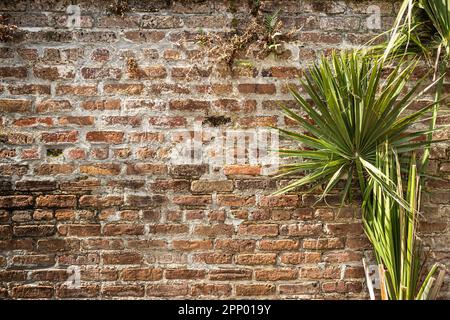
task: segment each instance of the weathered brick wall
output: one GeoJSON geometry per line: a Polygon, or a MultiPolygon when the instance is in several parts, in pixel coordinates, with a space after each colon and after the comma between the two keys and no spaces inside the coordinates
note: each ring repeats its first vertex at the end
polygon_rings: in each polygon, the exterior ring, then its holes
{"type": "MultiPolygon", "coordinates": [[[[0,12],[21,29],[20,35],[11,41],[0,43],[0,117],[1,131],[0,160],[0,297],[9,298],[231,298],[367,298],[361,263],[363,255],[371,257],[370,247],[363,236],[357,206],[338,211],[322,203],[314,204],[318,196],[298,193],[277,197],[270,196],[284,181],[263,175],[261,166],[241,165],[171,164],[169,155],[176,142],[176,131],[190,127],[194,122],[213,123],[221,119],[220,129],[250,129],[271,125],[289,125],[272,102],[291,100],[284,85],[297,82],[294,78],[322,52],[362,43],[378,30],[367,30],[367,6],[375,4],[381,8],[383,30],[390,25],[395,14],[394,3],[389,1],[262,1],[262,9],[271,12],[279,8],[286,27],[302,28],[280,57],[274,56],[229,70],[226,66],[206,61],[193,45],[195,34],[229,30],[233,23],[249,18],[248,1],[169,1],[129,0],[131,10],[123,17],[107,14],[108,1],[74,1],[81,6],[81,29],[68,30],[65,10],[71,1],[40,1],[0,0],[0,12]],[[70,273],[80,271],[81,285],[71,286],[66,282],[70,273]],[[132,57],[139,68],[137,73],[126,62],[132,57]]],[[[434,250],[433,259],[449,264],[450,170],[449,151],[445,146],[433,152],[433,169],[447,180],[434,182],[429,186],[434,191],[427,197],[424,232],[434,250]]],[[[446,284],[443,295],[448,297],[449,290],[446,284]]]]}

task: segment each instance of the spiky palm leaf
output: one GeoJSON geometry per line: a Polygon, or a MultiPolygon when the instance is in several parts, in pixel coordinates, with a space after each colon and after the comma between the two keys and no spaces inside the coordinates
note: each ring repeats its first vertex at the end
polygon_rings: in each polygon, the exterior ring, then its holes
{"type": "MultiPolygon", "coordinates": [[[[403,57],[424,58],[434,69],[433,80],[439,79],[436,86],[435,102],[441,100],[443,89],[444,76],[450,56],[450,0],[404,0],[400,8],[396,19],[393,28],[387,32],[389,39],[388,41],[379,45],[371,46],[367,49],[371,54],[381,56],[383,60],[396,60],[403,57]]],[[[430,153],[430,149],[426,147],[418,170],[423,173],[427,167],[430,153]]],[[[436,103],[433,109],[433,116],[430,122],[430,132],[436,127],[436,119],[440,107],[440,103],[436,103]]],[[[432,136],[429,132],[427,139],[431,142],[432,136]]]]}
{"type": "MultiPolygon", "coordinates": [[[[433,298],[425,288],[431,288],[434,282],[433,277],[438,268],[437,264],[433,265],[422,282],[421,276],[425,270],[423,262],[424,258],[424,251],[421,241],[417,235],[417,213],[420,209],[420,176],[417,171],[417,163],[415,153],[410,156],[406,179],[406,190],[404,186],[405,182],[402,176],[402,166],[395,149],[386,142],[377,149],[375,166],[385,173],[385,179],[395,182],[398,194],[408,201],[410,209],[406,210],[382,190],[377,182],[372,179],[368,181],[369,187],[366,191],[362,208],[364,229],[374,248],[377,260],[386,270],[384,279],[388,297],[393,300],[404,300],[433,298]]],[[[438,291],[441,283],[437,282],[434,292],[438,291]]]]}

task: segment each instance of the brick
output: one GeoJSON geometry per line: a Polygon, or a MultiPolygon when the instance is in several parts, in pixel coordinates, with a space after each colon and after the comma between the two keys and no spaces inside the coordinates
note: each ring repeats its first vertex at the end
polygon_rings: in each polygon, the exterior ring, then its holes
{"type": "Polygon", "coordinates": [[[129,142],[132,143],[137,143],[156,142],[162,142],[164,138],[162,134],[158,132],[138,132],[134,133],[129,133],[129,142]]]}
{"type": "Polygon", "coordinates": [[[49,127],[48,126],[53,126],[53,119],[48,117],[42,118],[33,117],[31,118],[23,118],[15,120],[13,123],[14,126],[23,127],[43,126],[49,127]]]}
{"type": "Polygon", "coordinates": [[[261,174],[261,168],[260,166],[240,165],[226,165],[224,168],[224,174],[227,175],[235,175],[239,176],[243,175],[256,176],[261,174]]]}
{"type": "Polygon", "coordinates": [[[275,286],[272,284],[260,284],[262,285],[256,284],[237,284],[236,287],[236,295],[239,296],[266,296],[275,294],[275,286]]]}
{"type": "Polygon", "coordinates": [[[288,296],[297,295],[314,294],[319,292],[319,284],[316,282],[301,282],[303,283],[293,284],[280,284],[278,288],[279,288],[279,293],[282,295],[290,295],[288,296]]]}
{"type": "Polygon", "coordinates": [[[36,206],[39,207],[54,207],[58,208],[75,207],[77,203],[77,200],[75,195],[46,195],[44,196],[40,196],[36,198],[36,206]]]}
{"type": "Polygon", "coordinates": [[[95,118],[91,116],[68,116],[66,117],[60,117],[59,116],[58,121],[60,125],[70,125],[85,126],[89,126],[94,124],[95,118]]]}
{"type": "Polygon", "coordinates": [[[176,204],[184,206],[201,206],[205,205],[210,204],[212,203],[212,199],[211,196],[205,196],[187,195],[185,196],[177,196],[173,197],[173,203],[176,204]]]}
{"type": "Polygon", "coordinates": [[[208,240],[173,240],[172,245],[173,249],[178,250],[186,251],[201,250],[205,250],[212,249],[213,246],[212,241],[208,240]]]}
{"type": "Polygon", "coordinates": [[[190,177],[198,177],[208,172],[208,166],[206,165],[192,165],[186,164],[188,165],[175,165],[171,167],[171,175],[175,176],[190,177]]]}
{"type": "Polygon", "coordinates": [[[51,94],[50,85],[36,84],[18,84],[16,85],[8,85],[8,89],[11,94],[14,95],[47,95],[51,94]]]}
{"type": "Polygon", "coordinates": [[[160,249],[167,248],[167,242],[163,240],[128,240],[127,242],[128,246],[127,247],[131,249],[160,249]]]}
{"type": "Polygon", "coordinates": [[[9,133],[5,136],[6,135],[3,135],[3,139],[7,138],[6,139],[6,143],[10,145],[26,145],[33,144],[35,141],[34,135],[26,133],[14,132],[13,133],[9,133]]]}
{"type": "Polygon", "coordinates": [[[93,96],[97,94],[97,87],[93,85],[58,85],[56,88],[56,94],[59,95],[66,95],[85,96],[93,96]]]}
{"type": "Polygon", "coordinates": [[[100,111],[109,110],[119,110],[121,105],[120,100],[113,99],[115,100],[99,100],[83,101],[81,104],[81,108],[92,111],[96,110],[100,111]]]}
{"type": "Polygon", "coordinates": [[[15,267],[34,268],[38,267],[43,268],[47,267],[52,266],[55,264],[55,256],[53,255],[21,255],[19,256],[14,256],[12,259],[12,263],[15,267]]]}
{"type": "Polygon", "coordinates": [[[5,239],[12,238],[12,227],[8,225],[0,225],[0,239],[5,239]]]}
{"type": "Polygon", "coordinates": [[[215,109],[228,112],[239,112],[250,113],[255,111],[256,109],[256,101],[254,100],[250,100],[240,101],[232,99],[221,99],[214,102],[213,107],[215,109]]]}
{"type": "Polygon", "coordinates": [[[144,233],[144,225],[122,224],[108,224],[103,227],[103,234],[106,236],[116,236],[135,235],[143,235],[144,233]]]}
{"type": "Polygon", "coordinates": [[[145,29],[171,29],[178,28],[182,27],[183,23],[180,17],[174,16],[166,16],[148,15],[144,15],[142,18],[141,27],[145,29]]]}
{"type": "Polygon", "coordinates": [[[117,37],[115,33],[110,31],[88,31],[82,30],[84,31],[79,31],[76,33],[76,37],[78,41],[82,42],[93,43],[109,43],[117,41],[117,37]]]}
{"type": "Polygon", "coordinates": [[[81,270],[80,275],[81,280],[92,281],[108,281],[117,280],[118,276],[118,274],[117,270],[111,269],[102,269],[95,267],[91,268],[81,270]]]}
{"type": "Polygon", "coordinates": [[[129,78],[132,79],[136,80],[137,79],[141,80],[162,79],[166,78],[167,74],[167,71],[165,67],[161,65],[154,65],[156,66],[138,67],[136,69],[128,70],[129,78]]]}
{"type": "Polygon", "coordinates": [[[217,225],[212,225],[208,226],[204,225],[197,225],[194,227],[193,234],[199,236],[212,238],[222,236],[231,236],[233,233],[233,229],[234,229],[232,225],[222,224],[215,224],[217,225]]]}
{"type": "Polygon", "coordinates": [[[276,90],[275,85],[273,84],[238,84],[238,89],[240,93],[247,94],[252,94],[250,93],[257,94],[275,94],[276,90]]]}
{"type": "Polygon", "coordinates": [[[84,195],[79,198],[79,203],[80,207],[106,208],[115,206],[119,206],[123,205],[124,201],[122,196],[112,196],[114,195],[108,196],[86,195],[84,195]]]}
{"type": "Polygon", "coordinates": [[[255,250],[256,246],[256,242],[255,240],[225,239],[219,239],[215,241],[215,249],[230,252],[252,252],[255,250]]]}
{"type": "Polygon", "coordinates": [[[70,239],[71,240],[61,239],[41,239],[37,241],[37,247],[38,251],[43,252],[58,252],[74,250],[74,251],[79,249],[79,241],[70,239]]]}
{"type": "Polygon", "coordinates": [[[284,240],[263,240],[259,241],[258,246],[260,250],[269,251],[287,251],[298,250],[300,247],[300,242],[295,240],[286,239],[284,240]]]}
{"type": "Polygon", "coordinates": [[[284,79],[288,79],[297,78],[301,76],[303,72],[299,69],[294,67],[276,66],[277,67],[271,67],[268,69],[264,69],[262,72],[263,76],[279,78],[284,79]]]}
{"type": "Polygon", "coordinates": [[[189,100],[173,100],[169,102],[169,107],[171,110],[178,111],[206,111],[208,110],[210,106],[210,102],[209,101],[205,101],[188,99],[189,100]]]}
{"type": "Polygon", "coordinates": [[[71,69],[65,69],[57,67],[34,67],[33,69],[33,73],[35,77],[45,80],[53,80],[72,79],[76,76],[75,75],[74,71],[71,69]]]}
{"type": "Polygon", "coordinates": [[[82,173],[94,176],[101,175],[108,176],[113,175],[117,175],[119,174],[121,169],[119,164],[107,163],[99,163],[101,164],[84,165],[80,166],[80,173],[82,173]]]}
{"type": "Polygon", "coordinates": [[[274,224],[242,224],[239,226],[239,230],[238,234],[245,236],[265,236],[270,237],[277,236],[279,232],[279,230],[278,225],[274,224]]]}
{"type": "Polygon", "coordinates": [[[141,126],[142,121],[141,117],[137,116],[110,116],[105,118],[105,121],[107,125],[119,125],[126,126],[137,127],[141,126]]]}
{"type": "Polygon", "coordinates": [[[341,271],[339,267],[326,267],[324,268],[312,266],[305,266],[300,268],[299,276],[300,278],[311,279],[339,279],[340,277],[340,273],[341,271]]]}
{"type": "Polygon", "coordinates": [[[106,94],[115,94],[134,95],[140,95],[143,91],[144,87],[143,84],[127,84],[121,83],[119,84],[105,84],[103,89],[106,94]]]}
{"type": "Polygon", "coordinates": [[[64,281],[68,280],[69,274],[66,270],[51,269],[49,270],[40,270],[31,272],[31,279],[35,281],[52,281],[57,282],[64,281]]]}
{"type": "Polygon", "coordinates": [[[276,254],[268,253],[260,253],[258,254],[240,254],[235,257],[236,258],[236,262],[237,264],[246,265],[274,265],[276,261],[276,254]]]}
{"type": "Polygon", "coordinates": [[[159,207],[164,204],[167,203],[167,199],[165,196],[159,195],[148,196],[132,195],[127,195],[126,200],[125,202],[127,206],[131,207],[142,208],[155,207],[159,207]]]}
{"type": "Polygon", "coordinates": [[[94,298],[98,296],[100,291],[100,289],[98,285],[92,284],[94,285],[81,285],[78,287],[70,287],[66,285],[62,285],[58,287],[56,292],[56,296],[60,298],[69,298],[73,299],[78,298],[94,298]]]}
{"type": "MultiPolygon", "coordinates": [[[[28,171],[28,165],[17,165],[3,164],[5,165],[0,165],[0,175],[5,176],[15,176],[13,175],[20,176],[25,175],[28,171]]],[[[11,189],[12,188],[7,188],[8,185],[11,186],[11,184],[8,180],[7,182],[2,182],[2,184],[3,188],[7,189],[11,189]]],[[[0,202],[1,204],[1,199],[0,202]]]]}
{"type": "Polygon", "coordinates": [[[73,143],[78,141],[78,137],[79,135],[78,131],[73,130],[71,131],[52,132],[42,133],[41,138],[42,142],[48,144],[69,143],[73,143]]]}
{"type": "Polygon", "coordinates": [[[164,191],[171,190],[177,192],[184,191],[188,191],[190,188],[191,183],[187,180],[181,179],[178,179],[174,180],[157,180],[154,182],[149,184],[149,189],[155,192],[158,191],[164,191]]]}
{"type": "Polygon", "coordinates": [[[282,264],[289,264],[296,265],[304,263],[317,263],[321,261],[321,253],[317,252],[291,252],[287,253],[284,253],[280,255],[280,260],[282,264]]]}
{"type": "Polygon", "coordinates": [[[150,127],[167,128],[172,128],[185,127],[187,123],[186,118],[182,117],[178,117],[176,116],[174,117],[150,117],[149,120],[150,127]]]}
{"type": "MultiPolygon", "coordinates": [[[[118,68],[112,68],[102,67],[98,68],[94,67],[84,67],[82,68],[81,69],[81,74],[83,78],[83,79],[104,80],[118,80],[121,78],[122,74],[122,70],[118,68]]],[[[95,95],[88,92],[87,92],[83,95],[90,96],[95,95]]],[[[96,86],[95,88],[95,92],[97,90],[96,86]]]]}
{"type": "Polygon", "coordinates": [[[81,245],[82,249],[93,250],[115,250],[124,249],[124,245],[122,240],[115,239],[109,240],[103,239],[99,238],[101,239],[86,239],[82,240],[81,245]]]}
{"type": "Polygon", "coordinates": [[[113,265],[119,265],[136,264],[140,264],[142,261],[142,256],[140,253],[130,252],[119,252],[117,253],[103,253],[102,257],[103,261],[104,264],[113,265]]]}
{"type": "Polygon", "coordinates": [[[200,180],[195,180],[197,181],[192,181],[191,188],[192,192],[202,193],[223,192],[230,192],[232,191],[234,187],[233,185],[233,181],[229,180],[220,181],[200,180]]]}
{"type": "Polygon", "coordinates": [[[4,270],[0,271],[0,281],[5,282],[21,281],[25,281],[27,277],[27,273],[25,271],[13,270],[4,270]]]}
{"type": "Polygon", "coordinates": [[[262,207],[293,207],[297,206],[298,202],[298,196],[294,195],[286,195],[282,196],[263,196],[260,200],[259,205],[262,207]]]}
{"type": "Polygon", "coordinates": [[[226,253],[202,253],[198,254],[193,255],[193,262],[196,263],[203,263],[213,265],[227,264],[231,264],[232,262],[232,254],[226,253]]]}
{"type": "Polygon", "coordinates": [[[135,43],[156,43],[160,41],[165,37],[165,33],[164,32],[156,31],[128,31],[124,33],[124,35],[125,39],[135,43]]]}
{"type": "Polygon", "coordinates": [[[107,284],[109,285],[104,285],[101,292],[103,296],[110,297],[140,297],[144,296],[145,290],[144,286],[142,285],[111,285],[107,284]]]}
{"type": "Polygon", "coordinates": [[[91,58],[93,61],[100,62],[104,62],[109,60],[110,58],[110,52],[108,49],[104,48],[96,48],[92,53],[91,58]]]}
{"type": "Polygon", "coordinates": [[[58,265],[61,266],[71,266],[78,265],[82,266],[91,265],[98,265],[100,262],[100,258],[98,253],[76,253],[74,254],[64,254],[58,255],[58,265]]]}
{"type": "Polygon", "coordinates": [[[231,194],[226,194],[224,195],[218,195],[217,198],[217,204],[221,206],[239,207],[243,206],[254,205],[255,201],[255,200],[254,196],[242,196],[231,194]]]}
{"type": "Polygon", "coordinates": [[[325,226],[325,232],[329,234],[337,236],[346,235],[356,235],[363,234],[362,224],[360,223],[327,223],[325,226]]]}
{"type": "Polygon", "coordinates": [[[252,270],[246,269],[221,269],[219,270],[210,270],[209,273],[209,278],[210,280],[219,281],[242,280],[250,280],[252,277],[252,270]]]}
{"type": "Polygon", "coordinates": [[[19,298],[32,299],[41,298],[39,299],[46,298],[50,298],[52,297],[54,293],[54,289],[52,286],[34,285],[24,285],[22,286],[17,286],[12,288],[12,291],[11,296],[14,298],[19,298]]]}
{"type": "Polygon", "coordinates": [[[67,174],[71,174],[75,169],[76,168],[72,165],[66,164],[43,164],[35,168],[35,174],[40,175],[48,175],[67,174]]]}
{"type": "Polygon", "coordinates": [[[0,196],[0,208],[18,208],[31,206],[33,203],[33,198],[32,196],[22,195],[18,195],[16,196],[0,196]]]}
{"type": "Polygon", "coordinates": [[[344,242],[339,238],[322,238],[320,239],[304,239],[303,242],[303,248],[306,249],[320,250],[327,249],[340,249],[344,247],[344,242]]]}
{"type": "Polygon", "coordinates": [[[321,234],[322,232],[322,225],[317,223],[311,224],[302,223],[302,224],[281,225],[280,229],[280,233],[282,234],[286,234],[289,236],[300,237],[317,236],[321,234]]]}
{"type": "Polygon", "coordinates": [[[0,159],[12,158],[16,156],[16,152],[15,149],[0,149],[0,159]]]}
{"type": "Polygon", "coordinates": [[[188,293],[188,288],[187,284],[151,284],[153,285],[148,285],[146,288],[146,296],[155,297],[185,297],[188,293]]]}
{"type": "Polygon", "coordinates": [[[21,113],[30,112],[31,110],[31,101],[27,100],[11,99],[0,99],[0,110],[1,112],[10,113],[21,113]]]}
{"type": "MultiPolygon", "coordinates": [[[[25,250],[32,251],[33,249],[33,240],[29,239],[17,239],[13,240],[9,239],[10,240],[0,240],[0,250],[25,250]]],[[[10,228],[7,229],[10,230],[10,228]]],[[[11,226],[6,226],[9,227],[11,226]]]]}
{"type": "Polygon", "coordinates": [[[199,270],[181,269],[166,269],[164,273],[166,279],[204,279],[206,274],[207,273],[203,270],[199,270]]]}
{"type": "Polygon", "coordinates": [[[124,281],[154,281],[161,280],[163,275],[163,270],[158,268],[126,268],[121,271],[120,275],[120,279],[124,281]]]}
{"type": "Polygon", "coordinates": [[[334,211],[331,209],[318,209],[314,212],[314,216],[317,220],[322,221],[330,221],[334,220],[334,211]]]}
{"type": "Polygon", "coordinates": [[[201,284],[195,284],[190,287],[190,294],[193,296],[202,296],[223,297],[227,297],[231,295],[232,289],[231,285],[227,284],[213,284],[203,283],[201,284]]]}
{"type": "Polygon", "coordinates": [[[32,160],[39,159],[40,157],[39,150],[37,149],[23,149],[21,152],[20,156],[22,160],[32,160]]]}
{"type": "Polygon", "coordinates": [[[69,111],[73,108],[71,103],[67,100],[58,100],[48,99],[50,100],[45,100],[39,103],[37,103],[36,108],[36,112],[39,113],[53,113],[58,112],[69,111]]]}
{"type": "Polygon", "coordinates": [[[268,269],[266,270],[256,270],[255,273],[255,279],[259,281],[271,281],[288,280],[292,280],[297,278],[298,276],[298,272],[297,270],[287,269],[268,269]]]}
{"type": "Polygon", "coordinates": [[[90,142],[97,143],[119,144],[123,142],[124,134],[123,132],[113,131],[91,131],[86,134],[86,140],[90,142]]]}
{"type": "Polygon", "coordinates": [[[161,224],[159,225],[151,225],[150,228],[149,233],[162,234],[183,234],[188,232],[188,226],[180,224],[161,224]]]}
{"type": "Polygon", "coordinates": [[[67,236],[83,237],[100,236],[101,232],[101,226],[98,224],[69,224],[67,225],[63,224],[58,226],[58,232],[60,235],[67,236]]]}
{"type": "Polygon", "coordinates": [[[11,78],[22,79],[27,77],[27,68],[25,67],[0,67],[0,78],[11,78]]]}
{"type": "Polygon", "coordinates": [[[135,164],[128,164],[126,170],[126,174],[129,175],[162,175],[166,174],[168,170],[166,165],[161,164],[143,163],[137,163],[135,164]]]}

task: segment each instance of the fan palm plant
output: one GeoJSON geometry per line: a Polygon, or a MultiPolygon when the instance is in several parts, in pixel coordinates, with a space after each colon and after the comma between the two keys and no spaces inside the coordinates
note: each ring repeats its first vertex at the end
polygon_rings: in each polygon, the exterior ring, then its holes
{"type": "Polygon", "coordinates": [[[308,184],[312,189],[324,185],[322,199],[342,180],[347,179],[341,193],[342,201],[351,197],[352,180],[356,178],[363,196],[362,208],[364,229],[373,246],[385,284],[383,297],[393,299],[433,298],[438,289],[430,290],[437,265],[433,266],[422,286],[418,285],[423,267],[423,251],[416,233],[417,217],[420,207],[420,176],[417,172],[415,155],[411,156],[410,152],[437,142],[421,138],[440,129],[439,128],[411,131],[411,127],[424,120],[424,116],[438,104],[438,100],[414,112],[407,112],[408,107],[436,82],[419,92],[424,80],[419,81],[410,89],[407,85],[416,63],[400,62],[386,75],[385,61],[357,52],[333,53],[330,59],[324,58],[310,69],[302,83],[303,90],[309,95],[311,102],[293,88],[291,93],[307,117],[300,115],[293,110],[282,106],[286,116],[304,128],[308,132],[297,132],[279,128],[280,134],[302,144],[304,148],[299,150],[285,149],[279,150],[280,155],[301,160],[281,166],[280,176],[301,172],[306,174],[275,193],[282,194],[308,184]],[[405,163],[410,163],[407,192],[403,192],[401,172],[409,170],[405,163]],[[382,148],[387,142],[389,146],[388,152],[382,148]]]}
{"type": "Polygon", "coordinates": [[[330,60],[324,58],[310,69],[305,80],[301,80],[303,88],[312,100],[312,104],[295,89],[291,89],[291,93],[301,108],[312,121],[308,121],[302,116],[292,110],[282,106],[286,116],[293,120],[306,129],[307,133],[295,132],[280,128],[279,133],[302,144],[309,149],[297,150],[278,150],[281,156],[300,157],[302,161],[281,166],[280,176],[306,171],[306,175],[276,192],[282,194],[311,183],[313,189],[320,186],[326,182],[322,197],[326,196],[338,183],[341,179],[348,178],[342,193],[342,201],[351,197],[352,179],[356,177],[362,191],[366,189],[366,178],[370,177],[379,183],[382,189],[407,210],[409,204],[395,192],[395,185],[388,179],[384,179],[384,173],[375,166],[377,145],[387,140],[400,152],[405,152],[430,143],[426,141],[416,142],[417,138],[429,133],[429,130],[410,132],[406,131],[434,107],[434,102],[406,116],[405,112],[412,102],[422,95],[424,91],[419,92],[422,81],[418,82],[413,88],[408,89],[406,85],[410,76],[414,69],[414,63],[397,65],[384,80],[383,63],[376,59],[353,52],[333,53],[330,60]]]}

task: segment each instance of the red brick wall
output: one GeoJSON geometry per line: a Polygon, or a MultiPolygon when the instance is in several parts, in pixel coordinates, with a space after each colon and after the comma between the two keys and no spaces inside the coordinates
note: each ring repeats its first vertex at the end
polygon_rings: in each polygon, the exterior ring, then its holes
{"type": "MultiPolygon", "coordinates": [[[[70,1],[2,1],[0,11],[22,31],[14,40],[0,43],[0,113],[1,133],[0,158],[0,297],[5,298],[219,298],[315,298],[324,299],[367,298],[361,262],[362,256],[373,257],[362,231],[357,206],[338,210],[316,202],[318,196],[299,193],[274,198],[269,195],[287,181],[263,175],[260,166],[240,165],[209,166],[205,164],[174,165],[169,156],[176,143],[176,131],[218,116],[226,117],[221,129],[250,129],[270,125],[289,125],[272,102],[291,100],[285,87],[322,52],[363,43],[379,30],[368,30],[366,22],[368,5],[379,5],[383,30],[390,25],[395,14],[394,3],[389,1],[262,1],[262,9],[271,12],[279,8],[286,28],[303,28],[286,46],[284,56],[255,60],[251,66],[236,67],[231,71],[225,66],[204,60],[194,49],[193,38],[202,29],[206,32],[228,31],[234,19],[248,20],[250,10],[244,1],[157,1],[129,0],[131,10],[122,17],[107,14],[109,1],[74,1],[81,6],[81,29],[68,30],[66,9],[70,1]],[[127,67],[126,59],[132,57],[141,70],[138,76],[127,67]],[[81,282],[71,286],[67,281],[71,272],[79,273],[81,282]]],[[[424,237],[433,247],[433,259],[449,264],[450,168],[448,144],[434,150],[432,168],[446,180],[429,183],[431,193],[426,196],[424,237]]],[[[442,295],[450,297],[447,283],[442,295]]]]}

